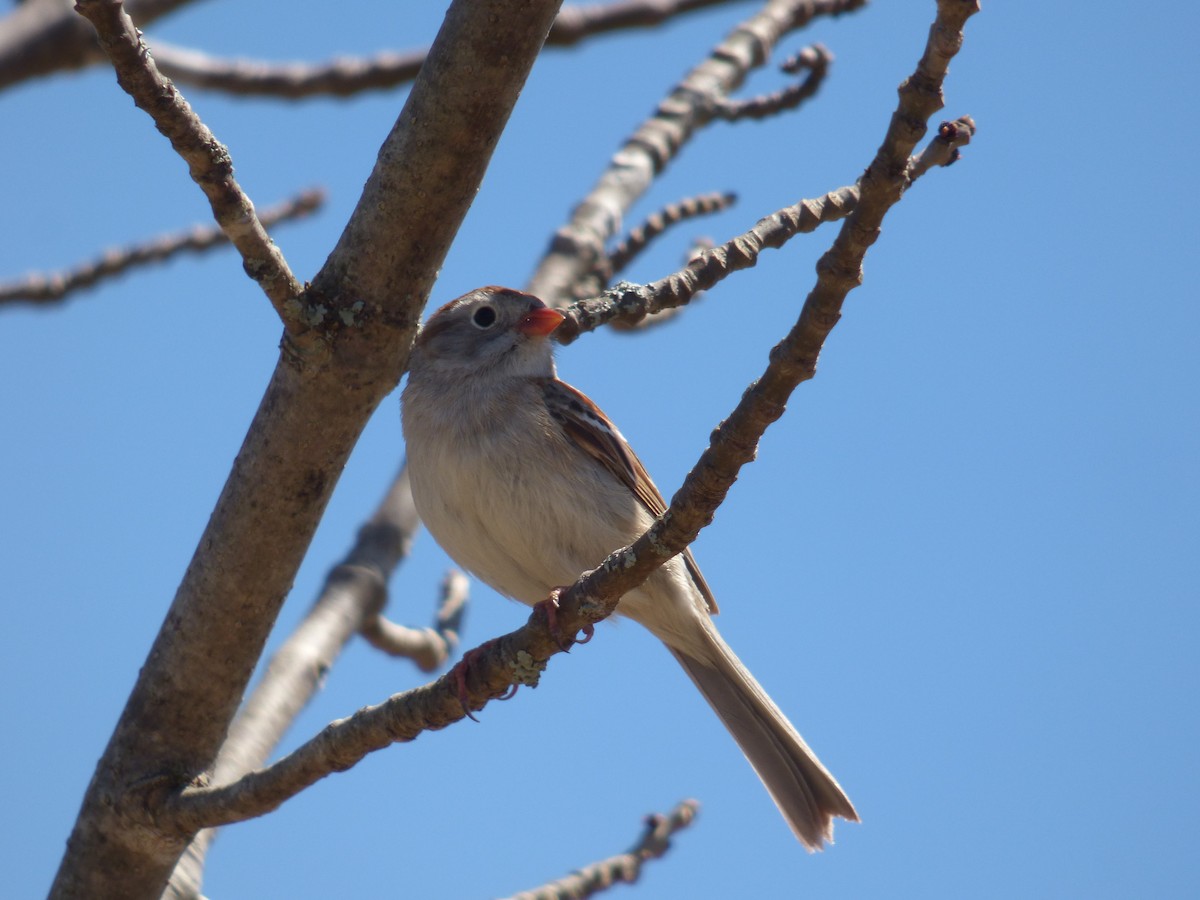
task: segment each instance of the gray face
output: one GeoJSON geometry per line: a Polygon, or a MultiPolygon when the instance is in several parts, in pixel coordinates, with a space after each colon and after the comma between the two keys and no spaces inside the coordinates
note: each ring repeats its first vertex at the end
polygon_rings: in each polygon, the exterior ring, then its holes
{"type": "Polygon", "coordinates": [[[545,309],[545,304],[534,296],[506,288],[488,287],[474,291],[443,306],[431,316],[417,338],[409,370],[421,377],[435,373],[440,377],[449,377],[463,371],[465,361],[474,371],[489,370],[492,375],[548,376],[553,374],[552,347],[544,337],[527,335],[516,327],[522,318],[534,309],[545,309]]]}

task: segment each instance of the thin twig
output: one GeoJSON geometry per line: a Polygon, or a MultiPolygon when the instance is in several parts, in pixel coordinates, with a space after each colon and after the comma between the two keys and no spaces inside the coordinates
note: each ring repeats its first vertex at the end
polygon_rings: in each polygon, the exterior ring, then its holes
{"type": "Polygon", "coordinates": [[[557,881],[515,895],[508,900],[583,900],[620,883],[632,884],[638,881],[645,861],[662,858],[670,848],[672,835],[692,824],[697,814],[699,805],[694,799],[680,802],[668,815],[652,814],[646,817],[644,833],[629,851],[586,866],[557,881]]]}
{"type": "MultiPolygon", "coordinates": [[[[75,12],[70,3],[63,0],[22,0],[22,2],[5,4],[12,9],[0,18],[0,90],[25,80],[59,71],[81,68],[106,62],[107,58],[97,42],[95,29],[75,12]]],[[[125,7],[139,27],[144,27],[155,20],[195,0],[126,0],[125,7]]]]}
{"type": "Polygon", "coordinates": [[[254,206],[235,179],[229,152],[201,121],[172,83],[160,74],[137,28],[118,0],[77,0],[76,9],[94,25],[101,45],[111,60],[120,85],[133,99],[136,105],[152,117],[156,126],[188,164],[190,174],[209,200],[215,220],[243,257],[243,268],[260,286],[287,327],[293,318],[288,301],[294,303],[302,288],[255,213],[254,206]]]}
{"type": "Polygon", "coordinates": [[[816,359],[849,291],[858,284],[862,260],[888,209],[898,201],[907,183],[907,161],[926,129],[925,121],[941,106],[941,86],[950,59],[961,45],[963,24],[978,8],[978,0],[938,0],[938,13],[917,72],[900,87],[900,101],[880,149],[863,178],[859,202],[818,266],[817,280],[792,331],[773,349],[764,374],[746,390],[734,412],[713,432],[710,444],[675,494],[667,511],[634,543],[611,553],[600,565],[564,591],[556,592],[556,627],[551,629],[544,604],[534,609],[525,625],[472,651],[470,666],[330,724],[313,738],[273,765],[218,787],[190,787],[165,799],[164,816],[184,833],[196,828],[242,820],[269,812],[317,780],[350,767],[370,753],[456,722],[520,684],[536,684],[550,657],[565,650],[562,635],[572,635],[610,615],[623,595],[642,583],[655,569],[688,546],[713,516],[744,465],[753,460],[761,435],[782,413],[794,388],[814,374],[816,359]]]}
{"type": "Polygon", "coordinates": [[[788,33],[802,28],[818,16],[836,16],[862,8],[867,0],[770,0],[762,10],[736,26],[711,52],[709,57],[693,68],[615,154],[597,183],[575,208],[570,221],[557,231],[528,289],[551,305],[562,306],[575,297],[577,288],[603,254],[606,243],[620,230],[623,217],[700,128],[716,120],[719,101],[741,86],[752,69],[765,65],[775,45],[788,33]]]}
{"type": "Polygon", "coordinates": [[[714,115],[725,121],[734,122],[746,119],[763,119],[797,107],[816,94],[823,82],[834,55],[820,43],[804,49],[780,66],[784,71],[793,72],[808,69],[808,75],[802,82],[772,93],[743,100],[733,100],[723,97],[715,97],[712,101],[714,115]]]}
{"type": "Polygon", "coordinates": [[[909,160],[907,179],[910,184],[933,167],[944,167],[955,163],[960,157],[959,147],[968,142],[975,132],[976,128],[974,120],[969,116],[963,116],[953,121],[945,121],[940,124],[938,131],[939,140],[931,141],[921,153],[909,160]]]}
{"type": "MultiPolygon", "coordinates": [[[[347,96],[370,90],[392,88],[413,81],[427,54],[426,48],[380,53],[365,57],[342,57],[321,63],[290,62],[281,63],[247,59],[222,59],[196,50],[154,41],[154,54],[161,70],[172,79],[194,86],[236,94],[298,99],[324,95],[347,96]]],[[[561,10],[546,40],[546,46],[570,46],[597,35],[620,30],[658,26],[684,14],[709,7],[728,4],[733,0],[625,0],[621,2],[567,7],[561,10]]]]}
{"type": "MultiPolygon", "coordinates": [[[[590,275],[599,282],[600,289],[606,286],[614,276],[622,272],[657,238],[672,226],[691,219],[721,211],[730,207],[736,200],[736,195],[728,192],[703,194],[666,205],[646,218],[642,224],[632,230],[597,262],[590,275]]],[[[593,296],[595,290],[582,296],[593,296]]]]}
{"type": "Polygon", "coordinates": [[[374,647],[391,656],[409,659],[423,672],[430,673],[442,666],[457,647],[469,591],[469,580],[458,570],[450,570],[442,583],[441,598],[432,628],[417,629],[400,625],[386,618],[382,612],[367,619],[360,629],[362,636],[374,647]]]}
{"type": "MultiPolygon", "coordinates": [[[[31,274],[22,279],[0,284],[0,304],[22,302],[49,306],[75,292],[123,274],[132,268],[163,262],[184,252],[199,253],[229,244],[228,236],[216,225],[197,225],[187,231],[158,237],[146,242],[108,250],[96,259],[61,272],[31,274]]],[[[309,189],[289,200],[263,210],[258,219],[266,229],[283,222],[302,218],[316,211],[325,202],[325,192],[320,189],[309,189]]]]}

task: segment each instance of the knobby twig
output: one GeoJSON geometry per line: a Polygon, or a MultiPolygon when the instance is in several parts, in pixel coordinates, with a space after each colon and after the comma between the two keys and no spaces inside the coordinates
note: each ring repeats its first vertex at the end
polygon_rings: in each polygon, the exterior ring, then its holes
{"type": "MultiPolygon", "coordinates": [[[[323,63],[279,63],[248,59],[230,60],[217,58],[194,49],[154,41],[155,56],[161,70],[172,79],[194,86],[241,95],[253,95],[297,99],[323,95],[347,96],[374,89],[389,89],[412,81],[428,54],[425,48],[375,54],[369,57],[339,58],[323,63]]],[[[546,40],[546,46],[570,46],[597,35],[625,29],[653,27],[690,12],[712,6],[728,4],[732,0],[625,0],[614,3],[572,6],[561,10],[546,40]]]]}
{"type": "MultiPolygon", "coordinates": [[[[963,25],[978,9],[978,0],[938,0],[937,17],[916,72],[900,86],[900,100],[881,146],[861,182],[858,204],[817,266],[817,279],[792,330],[772,351],[764,374],[746,390],[734,411],[713,433],[710,444],[675,494],[667,511],[635,542],[610,554],[599,566],[557,595],[556,627],[551,629],[544,604],[535,609],[524,626],[471,652],[471,666],[457,678],[453,672],[430,684],[392,697],[327,726],[319,734],[276,763],[224,786],[188,788],[164,799],[167,817],[183,830],[247,819],[268,812],[322,777],[351,767],[368,754],[392,743],[414,740],[423,731],[444,728],[520,684],[535,685],[549,658],[565,649],[559,639],[601,621],[613,612],[621,596],[641,584],[658,567],[688,546],[711,520],[744,465],[752,461],[765,428],[780,417],[794,388],[815,374],[816,359],[849,291],[860,283],[862,261],[887,211],[898,201],[907,185],[909,156],[926,131],[926,120],[942,106],[941,88],[950,60],[961,46],[963,25]]],[[[956,129],[964,141],[968,128],[956,129]]],[[[695,274],[684,280],[702,281],[695,274]]]]}
{"type": "MultiPolygon", "coordinates": [[[[135,267],[164,262],[184,252],[199,253],[229,244],[227,235],[218,227],[197,225],[188,231],[159,237],[147,242],[109,250],[96,259],[65,271],[53,273],[35,273],[11,282],[0,284],[0,304],[22,302],[48,306],[79,290],[93,286],[100,281],[116,277],[135,267]]],[[[258,219],[266,229],[283,222],[302,218],[316,211],[325,202],[325,192],[319,189],[309,189],[289,200],[263,210],[258,219]]]]}
{"type": "Polygon", "coordinates": [[[435,671],[446,662],[458,645],[469,592],[469,582],[464,574],[452,569],[444,579],[441,590],[441,598],[432,628],[418,629],[403,626],[389,620],[380,613],[367,619],[360,629],[362,636],[374,647],[391,656],[410,659],[423,672],[429,673],[435,671]]]}
{"type": "Polygon", "coordinates": [[[530,291],[551,305],[562,306],[574,297],[579,283],[603,255],[606,243],[619,231],[624,215],[698,130],[716,119],[722,101],[743,83],[751,70],[765,65],[774,47],[785,35],[800,29],[819,16],[836,16],[862,8],[867,0],[770,0],[761,11],[739,24],[711,52],[708,58],[691,70],[654,112],[611,158],[608,168],[573,212],[571,220],[557,231],[530,284],[530,291]]]}
{"type": "Polygon", "coordinates": [[[699,804],[694,800],[684,800],[667,815],[653,814],[646,817],[644,833],[629,851],[586,866],[557,881],[515,895],[508,900],[583,900],[620,883],[632,884],[638,881],[645,862],[663,857],[670,848],[673,835],[691,824],[698,813],[699,804]]]}
{"type": "Polygon", "coordinates": [[[917,156],[910,158],[907,174],[909,185],[931,168],[948,166],[958,161],[961,155],[959,148],[970,141],[976,130],[974,120],[969,116],[962,116],[958,120],[941,122],[938,131],[938,140],[933,141],[917,156]]]}
{"type": "Polygon", "coordinates": [[[244,268],[266,294],[287,327],[293,320],[287,305],[298,297],[302,288],[255,213],[254,206],[234,178],[232,161],[227,150],[201,121],[172,83],[160,74],[138,30],[118,0],[77,0],[76,9],[94,25],[101,45],[111,60],[120,85],[133,99],[136,105],[153,118],[155,125],[187,163],[192,178],[207,196],[216,222],[242,256],[244,268]]]}
{"type": "Polygon", "coordinates": [[[834,55],[823,45],[818,43],[804,49],[780,66],[783,71],[792,73],[808,69],[808,76],[801,82],[772,93],[743,100],[734,100],[724,97],[713,97],[712,102],[712,115],[725,121],[734,122],[746,119],[763,119],[787,110],[796,108],[816,94],[824,80],[834,55]]]}
{"type": "MultiPolygon", "coordinates": [[[[657,238],[672,226],[704,215],[708,215],[727,209],[737,201],[734,193],[708,193],[669,204],[647,217],[643,223],[630,231],[627,236],[597,261],[589,275],[598,282],[601,290],[611,281],[613,277],[623,271],[657,238]]],[[[591,291],[580,296],[593,296],[597,291],[591,291]]]]}
{"type": "MultiPolygon", "coordinates": [[[[632,242],[638,237],[639,229],[634,229],[627,240],[613,249],[611,256],[619,262],[620,267],[607,274],[602,261],[599,271],[586,278],[581,278],[576,285],[579,299],[590,299],[603,291],[609,284],[613,276],[626,267],[633,257],[643,249],[632,242]]],[[[612,320],[611,325],[619,333],[641,332],[667,323],[683,312],[699,299],[701,292],[696,292],[686,306],[665,308],[654,315],[648,315],[636,321],[620,318],[612,320]]],[[[713,241],[707,237],[695,237],[683,257],[683,265],[687,266],[703,252],[714,247],[713,241]]],[[[732,204],[736,198],[734,194],[717,195],[706,195],[715,199],[710,208],[703,208],[703,213],[712,212],[732,204]],[[723,198],[719,205],[715,198],[723,198]]],[[[670,216],[675,212],[673,204],[662,211],[670,216]]],[[[655,215],[647,219],[647,226],[655,225],[655,215]]],[[[705,207],[704,198],[699,198],[705,207]]]]}

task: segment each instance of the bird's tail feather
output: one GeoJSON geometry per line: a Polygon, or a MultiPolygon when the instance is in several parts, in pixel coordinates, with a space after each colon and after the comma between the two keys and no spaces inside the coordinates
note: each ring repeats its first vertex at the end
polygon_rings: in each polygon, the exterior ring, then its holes
{"type": "Polygon", "coordinates": [[[668,647],[738,744],[797,837],[810,850],[821,850],[825,841],[832,842],[833,816],[858,822],[858,816],[848,797],[791,724],[717,632],[709,619],[704,623],[707,640],[703,659],[673,647],[668,647]]]}

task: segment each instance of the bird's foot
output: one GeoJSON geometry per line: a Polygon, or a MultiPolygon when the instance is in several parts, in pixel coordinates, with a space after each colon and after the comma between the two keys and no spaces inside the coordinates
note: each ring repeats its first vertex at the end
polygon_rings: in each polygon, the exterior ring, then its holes
{"type": "Polygon", "coordinates": [[[548,628],[560,650],[567,653],[574,644],[584,644],[590,641],[594,635],[594,627],[590,624],[585,624],[580,630],[587,636],[579,640],[573,635],[568,638],[562,632],[558,622],[559,597],[566,588],[562,587],[553,588],[547,598],[535,604],[534,608],[542,611],[546,618],[548,628]]]}
{"type": "MultiPolygon", "coordinates": [[[[466,652],[452,671],[454,676],[457,697],[466,716],[476,722],[480,721],[473,715],[470,705],[469,693],[467,687],[467,673],[469,669],[486,651],[494,641],[488,641],[483,644],[466,652]]],[[[502,701],[510,699],[516,694],[519,685],[513,683],[509,689],[499,696],[490,698],[502,701]]]]}

